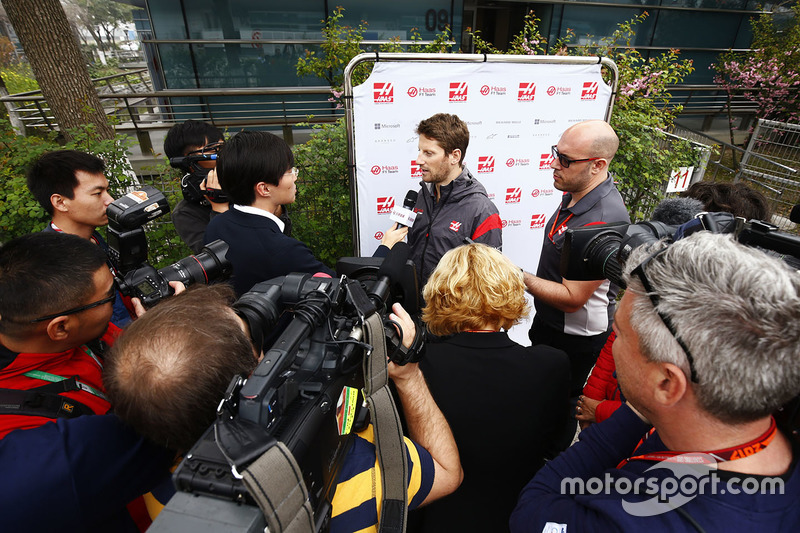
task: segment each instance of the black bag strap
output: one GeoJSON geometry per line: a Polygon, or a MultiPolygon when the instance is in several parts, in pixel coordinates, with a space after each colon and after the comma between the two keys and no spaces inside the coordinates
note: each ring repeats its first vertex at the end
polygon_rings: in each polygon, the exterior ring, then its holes
{"type": "Polygon", "coordinates": [[[10,414],[36,416],[51,418],[75,418],[79,416],[95,414],[92,410],[82,403],[55,393],[40,390],[46,386],[38,389],[28,390],[0,389],[0,414],[10,414]]]}

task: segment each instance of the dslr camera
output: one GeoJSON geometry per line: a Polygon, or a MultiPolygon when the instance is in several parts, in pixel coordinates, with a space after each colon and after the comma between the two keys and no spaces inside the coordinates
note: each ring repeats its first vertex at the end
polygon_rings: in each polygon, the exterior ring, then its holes
{"type": "Polygon", "coordinates": [[[128,193],[110,204],[107,209],[109,254],[112,264],[117,287],[123,295],[140,298],[145,308],[154,305],[162,298],[171,295],[174,291],[169,285],[169,281],[179,281],[188,286],[194,283],[208,283],[228,277],[232,268],[226,257],[228,246],[223,240],[213,241],[198,254],[189,256],[166,267],[157,270],[147,262],[147,242],[143,225],[168,212],[170,208],[165,196],[154,187],[146,185],[141,188],[128,193]]]}

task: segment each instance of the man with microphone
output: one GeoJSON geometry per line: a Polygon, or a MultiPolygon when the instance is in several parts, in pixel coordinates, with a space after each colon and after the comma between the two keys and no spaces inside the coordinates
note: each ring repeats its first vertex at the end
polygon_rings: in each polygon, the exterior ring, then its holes
{"type": "Polygon", "coordinates": [[[458,116],[440,113],[420,122],[415,132],[419,135],[417,163],[422,174],[421,188],[418,194],[410,190],[404,202],[404,210],[409,211],[413,208],[416,220],[410,218],[408,240],[411,250],[411,258],[415,264],[422,287],[443,255],[448,251],[470,240],[488,245],[497,249],[502,249],[502,225],[498,210],[489,198],[484,187],[464,166],[463,161],[469,141],[469,132],[467,126],[458,116]]]}

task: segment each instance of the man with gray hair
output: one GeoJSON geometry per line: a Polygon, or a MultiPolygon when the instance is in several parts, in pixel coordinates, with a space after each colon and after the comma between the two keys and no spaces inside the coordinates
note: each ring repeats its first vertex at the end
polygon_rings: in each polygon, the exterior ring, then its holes
{"type": "Polygon", "coordinates": [[[800,469],[797,464],[798,443],[778,429],[772,414],[800,391],[800,275],[765,253],[739,245],[729,236],[701,232],[668,246],[662,243],[633,251],[626,267],[627,290],[621,301],[613,324],[617,337],[613,349],[620,387],[628,402],[606,421],[582,432],[580,441],[545,466],[524,489],[511,520],[512,532],[640,530],[663,531],[787,531],[800,529],[800,469]]]}

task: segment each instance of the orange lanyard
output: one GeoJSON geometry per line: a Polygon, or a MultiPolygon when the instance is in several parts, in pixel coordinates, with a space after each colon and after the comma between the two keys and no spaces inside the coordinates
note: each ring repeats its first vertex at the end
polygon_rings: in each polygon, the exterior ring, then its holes
{"type": "MultiPolygon", "coordinates": [[[[771,424],[765,433],[753,440],[741,445],[719,450],[706,452],[680,452],[666,451],[636,455],[622,461],[616,468],[620,468],[633,460],[658,461],[665,461],[675,463],[711,464],[744,458],[759,452],[766,448],[772,441],[777,433],[777,427],[775,419],[771,416],[771,424]],[[707,456],[713,457],[716,461],[709,460],[707,456]]],[[[636,449],[654,432],[654,428],[637,444],[636,449]]]]}

